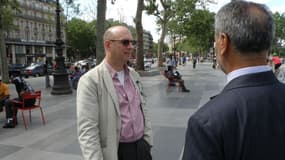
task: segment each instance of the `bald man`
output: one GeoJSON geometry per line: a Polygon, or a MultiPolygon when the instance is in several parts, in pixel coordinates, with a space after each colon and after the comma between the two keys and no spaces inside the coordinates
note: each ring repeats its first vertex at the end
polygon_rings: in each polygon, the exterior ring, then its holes
{"type": "Polygon", "coordinates": [[[148,160],[152,159],[150,151],[152,144],[152,131],[149,116],[147,112],[146,103],[140,77],[134,69],[127,66],[127,63],[134,49],[136,42],[133,38],[129,29],[124,26],[113,26],[104,33],[104,39],[105,57],[101,64],[100,64],[82,76],[79,81],[77,93],[77,113],[78,137],[84,160],[148,160]]]}

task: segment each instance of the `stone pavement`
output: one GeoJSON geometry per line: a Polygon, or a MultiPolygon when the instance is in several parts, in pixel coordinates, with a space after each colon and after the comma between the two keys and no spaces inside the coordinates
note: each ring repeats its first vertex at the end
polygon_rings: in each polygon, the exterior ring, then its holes
{"type": "MultiPolygon", "coordinates": [[[[147,97],[147,101],[151,115],[154,138],[154,144],[152,151],[154,160],[178,160],[180,156],[183,147],[187,121],[190,116],[194,112],[212,96],[216,94],[221,90],[225,83],[225,76],[221,71],[212,69],[210,63],[202,63],[198,64],[196,69],[192,69],[191,63],[185,66],[179,66],[178,69],[181,73],[187,87],[191,89],[191,93],[179,93],[176,87],[171,88],[169,92],[166,92],[167,81],[163,76],[159,75],[148,76],[142,77],[142,81],[147,97]]],[[[18,116],[19,125],[13,129],[6,129],[0,128],[0,160],[82,160],[81,153],[77,140],[76,125],[76,107],[75,92],[69,95],[54,96],[50,94],[51,89],[44,89],[44,82],[41,86],[34,89],[41,89],[43,94],[42,99],[42,105],[46,116],[47,124],[43,127],[40,117],[40,112],[36,110],[32,112],[32,124],[28,124],[28,129],[25,131],[20,114],[18,116]]],[[[4,124],[5,116],[2,111],[0,114],[0,125],[4,124]]],[[[14,98],[16,94],[13,85],[10,85],[10,90],[14,98]]]]}

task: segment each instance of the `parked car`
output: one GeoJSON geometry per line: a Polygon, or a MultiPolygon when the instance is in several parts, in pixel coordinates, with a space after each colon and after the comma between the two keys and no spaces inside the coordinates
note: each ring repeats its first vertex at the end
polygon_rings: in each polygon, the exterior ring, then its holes
{"type": "Polygon", "coordinates": [[[22,73],[22,71],[26,66],[23,64],[10,64],[8,65],[8,69],[9,77],[10,77],[14,74],[18,74],[22,73]]]}
{"type": "Polygon", "coordinates": [[[46,73],[45,69],[44,64],[33,64],[29,66],[24,69],[23,68],[22,75],[27,78],[30,76],[35,76],[33,77],[40,76],[41,76],[45,74],[46,73]]]}
{"type": "Polygon", "coordinates": [[[150,70],[151,69],[153,62],[154,64],[154,59],[152,58],[144,58],[144,66],[145,70],[150,70]]]}
{"type": "Polygon", "coordinates": [[[93,59],[83,59],[85,60],[80,60],[75,62],[74,65],[75,66],[81,65],[79,66],[83,67],[81,66],[86,66],[88,64],[89,69],[90,69],[96,66],[96,59],[91,60],[93,59]]]}

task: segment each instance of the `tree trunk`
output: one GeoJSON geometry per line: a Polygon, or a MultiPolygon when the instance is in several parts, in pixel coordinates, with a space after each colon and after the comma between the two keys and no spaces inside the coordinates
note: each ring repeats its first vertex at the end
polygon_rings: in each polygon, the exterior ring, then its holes
{"type": "Polygon", "coordinates": [[[143,36],[142,18],[142,12],[144,8],[144,0],[138,0],[135,22],[136,26],[137,42],[136,59],[136,64],[137,62],[136,69],[139,70],[144,70],[144,59],[143,36]]]}
{"type": "Polygon", "coordinates": [[[97,37],[96,42],[96,63],[99,64],[104,59],[105,55],[104,50],[103,39],[103,35],[105,31],[105,27],[106,11],[106,0],[97,0],[97,15],[96,32],[97,37]]]}
{"type": "Polygon", "coordinates": [[[158,67],[162,67],[163,65],[163,59],[162,54],[163,50],[163,46],[166,33],[166,23],[168,22],[164,21],[163,22],[161,25],[162,27],[162,31],[160,39],[158,45],[158,54],[157,52],[158,60],[158,67]]]}
{"type": "Polygon", "coordinates": [[[3,22],[1,14],[0,17],[0,59],[1,57],[0,62],[0,73],[2,77],[2,81],[6,83],[10,82],[9,81],[8,69],[7,58],[6,52],[5,39],[4,35],[3,22]]]}

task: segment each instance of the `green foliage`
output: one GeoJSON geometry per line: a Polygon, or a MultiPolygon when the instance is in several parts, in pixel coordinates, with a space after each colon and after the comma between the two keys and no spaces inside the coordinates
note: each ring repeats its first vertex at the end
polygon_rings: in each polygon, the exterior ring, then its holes
{"type": "Polygon", "coordinates": [[[96,23],[97,22],[93,21],[89,23],[85,21],[75,18],[74,18],[67,23],[67,31],[66,31],[68,39],[67,38],[68,50],[68,57],[70,58],[74,58],[79,59],[86,58],[91,56],[95,56],[95,51],[96,31],[96,23]]]}
{"type": "MultiPolygon", "coordinates": [[[[153,42],[153,45],[152,50],[153,56],[157,57],[157,54],[156,56],[158,48],[158,43],[153,42]]],[[[163,51],[164,52],[169,51],[169,49],[168,44],[164,43],[163,46],[162,52],[163,51]]]]}
{"type": "Polygon", "coordinates": [[[281,13],[277,12],[273,14],[275,26],[275,37],[273,41],[272,50],[275,52],[282,53],[280,54],[285,54],[285,23],[285,13],[279,14],[281,13]]]}
{"type": "MultiPolygon", "coordinates": [[[[214,13],[212,13],[205,9],[194,9],[190,14],[190,10],[188,16],[184,16],[181,14],[182,16],[177,16],[175,20],[171,23],[174,26],[171,26],[171,30],[174,34],[179,35],[184,37],[184,41],[180,44],[179,43],[178,48],[181,50],[187,50],[193,52],[197,52],[204,53],[208,51],[213,45],[214,39],[214,13]]],[[[181,11],[178,11],[179,15],[181,11]]]]}
{"type": "MultiPolygon", "coordinates": [[[[95,56],[96,54],[96,44],[95,42],[97,37],[96,32],[96,26],[97,22],[96,20],[89,22],[76,18],[74,18],[67,22],[67,28],[66,33],[68,38],[67,39],[67,47],[68,45],[67,51],[67,55],[69,59],[80,59],[87,58],[91,56],[95,56]]],[[[135,37],[135,28],[124,23],[120,23],[119,21],[115,21],[111,19],[106,21],[106,28],[117,25],[123,25],[128,27],[131,31],[134,37],[135,37]]]]}
{"type": "Polygon", "coordinates": [[[189,35],[194,38],[197,42],[196,46],[200,48],[204,51],[208,50],[209,48],[213,46],[214,38],[214,13],[211,13],[207,10],[197,10],[193,13],[192,17],[192,21],[190,21],[190,28],[188,25],[186,29],[189,30],[188,35],[189,35]]]}
{"type": "Polygon", "coordinates": [[[2,76],[4,82],[9,82],[8,72],[8,68],[6,50],[5,41],[4,32],[15,28],[13,24],[13,20],[15,12],[20,12],[19,7],[18,1],[16,0],[0,0],[0,73],[2,76]]]}
{"type": "Polygon", "coordinates": [[[157,22],[156,20],[157,25],[162,26],[167,24],[171,18],[175,16],[176,14],[175,8],[173,8],[175,1],[167,0],[159,0],[159,2],[158,2],[155,0],[146,0],[145,3],[145,9],[147,14],[150,15],[155,15],[153,16],[157,17],[157,22]],[[159,7],[159,3],[160,5],[162,7],[159,7]]]}
{"type": "Polygon", "coordinates": [[[159,16],[160,14],[160,12],[158,10],[158,3],[157,5],[156,0],[147,0],[149,1],[145,1],[145,5],[146,3],[145,8],[145,9],[148,15],[152,15],[159,16]]]}
{"type": "Polygon", "coordinates": [[[176,41],[177,50],[184,50],[194,52],[199,52],[204,53],[210,50],[208,49],[213,46],[214,38],[214,13],[210,13],[206,8],[208,1],[198,0],[178,0],[174,2],[173,10],[175,10],[175,15],[168,23],[168,27],[169,27],[168,31],[171,36],[180,37],[181,41],[177,44],[176,41]]]}
{"type": "Polygon", "coordinates": [[[11,26],[13,26],[13,20],[15,12],[21,12],[19,8],[19,2],[16,0],[1,0],[0,3],[0,18],[1,22],[0,23],[0,27],[5,30],[7,30],[11,29],[11,26]]]}
{"type": "Polygon", "coordinates": [[[159,7],[158,2],[157,4],[156,0],[148,0],[146,1],[145,2],[145,8],[147,12],[147,14],[149,14],[153,15],[157,17],[157,21],[156,22],[159,27],[160,25],[161,31],[162,29],[161,34],[159,42],[157,56],[159,61],[158,62],[158,66],[162,66],[162,56],[163,46],[164,40],[168,29],[168,24],[171,18],[175,16],[175,10],[172,6],[174,5],[175,1],[169,0],[160,0],[159,2],[161,7],[159,7]]]}

